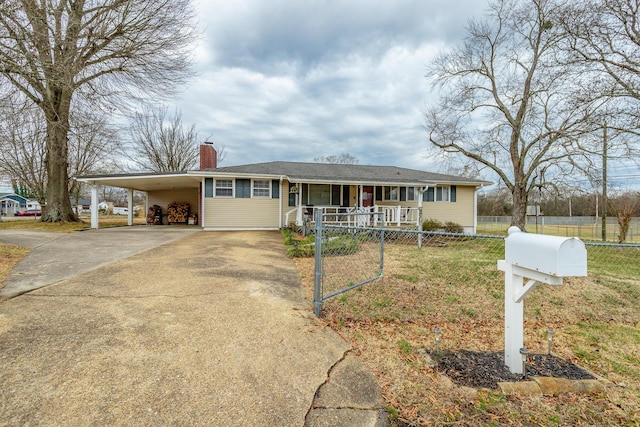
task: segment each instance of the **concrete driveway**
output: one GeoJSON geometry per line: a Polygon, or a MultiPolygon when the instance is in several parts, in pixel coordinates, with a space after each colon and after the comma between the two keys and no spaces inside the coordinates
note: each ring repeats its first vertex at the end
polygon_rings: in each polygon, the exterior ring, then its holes
{"type": "Polygon", "coordinates": [[[36,259],[39,248],[55,248],[64,270],[78,271],[69,263],[73,258],[82,266],[92,247],[71,253],[75,238],[121,238],[123,248],[129,244],[137,254],[73,276],[0,303],[0,425],[166,425],[275,426],[384,425],[383,402],[373,377],[349,351],[349,345],[311,313],[310,303],[304,301],[296,269],[286,255],[278,232],[188,232],[142,253],[130,231],[99,230],[75,233],[73,238],[48,236],[44,246],[38,242],[29,257],[36,259]]]}

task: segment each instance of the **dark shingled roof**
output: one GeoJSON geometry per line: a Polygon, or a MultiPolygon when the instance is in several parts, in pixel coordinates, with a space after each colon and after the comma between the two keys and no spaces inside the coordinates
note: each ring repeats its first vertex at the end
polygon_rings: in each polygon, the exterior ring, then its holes
{"type": "Polygon", "coordinates": [[[381,166],[338,164],[307,163],[275,161],[271,162],[206,169],[205,171],[216,173],[269,175],[274,176],[284,176],[292,181],[317,180],[338,181],[369,183],[406,183],[410,184],[425,183],[440,183],[478,185],[490,184],[490,182],[462,177],[429,172],[392,166],[381,166]]]}

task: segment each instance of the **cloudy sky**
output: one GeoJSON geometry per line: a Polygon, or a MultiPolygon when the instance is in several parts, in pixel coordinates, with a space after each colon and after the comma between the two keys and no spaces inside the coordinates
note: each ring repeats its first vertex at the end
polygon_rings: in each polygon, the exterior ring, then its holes
{"type": "Polygon", "coordinates": [[[434,96],[425,77],[425,67],[438,51],[463,41],[467,20],[472,16],[482,14],[486,6],[485,0],[278,0],[197,0],[197,6],[202,34],[196,53],[198,75],[176,100],[168,104],[181,109],[184,124],[195,123],[202,137],[210,136],[214,143],[224,145],[227,156],[222,165],[231,165],[279,160],[312,161],[316,157],[348,153],[357,158],[361,164],[390,165],[437,171],[442,168],[428,153],[423,118],[426,102],[434,96]]]}

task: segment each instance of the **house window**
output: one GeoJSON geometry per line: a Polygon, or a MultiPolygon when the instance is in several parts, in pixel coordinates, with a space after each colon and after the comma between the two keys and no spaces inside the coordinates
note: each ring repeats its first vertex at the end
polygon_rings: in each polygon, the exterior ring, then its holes
{"type": "Polygon", "coordinates": [[[233,197],[233,180],[215,180],[215,197],[233,197]]]}
{"type": "Polygon", "coordinates": [[[407,195],[406,200],[409,201],[417,201],[418,199],[418,191],[416,187],[407,187],[407,195]]]}
{"type": "Polygon", "coordinates": [[[308,187],[308,204],[315,206],[326,206],[330,205],[331,197],[331,186],[323,184],[310,184],[308,187]]]}
{"type": "Polygon", "coordinates": [[[448,202],[449,200],[449,187],[436,187],[435,196],[435,201],[440,202],[448,202]]]}
{"type": "Polygon", "coordinates": [[[386,201],[398,201],[399,199],[399,188],[397,187],[384,186],[383,189],[383,200],[386,201]]]}
{"type": "Polygon", "coordinates": [[[253,198],[271,198],[270,191],[270,180],[253,180],[253,198]]]}
{"type": "Polygon", "coordinates": [[[457,187],[452,185],[453,186],[447,186],[429,187],[425,193],[423,193],[423,201],[432,202],[456,202],[457,187]]]}

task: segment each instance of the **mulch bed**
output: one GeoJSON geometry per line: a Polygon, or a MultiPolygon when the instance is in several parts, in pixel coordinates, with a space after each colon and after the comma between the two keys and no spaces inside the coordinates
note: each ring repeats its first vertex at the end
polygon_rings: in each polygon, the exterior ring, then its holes
{"type": "Polygon", "coordinates": [[[430,356],[437,364],[436,369],[448,377],[456,384],[469,387],[494,389],[498,388],[498,382],[507,382],[528,381],[530,376],[538,376],[564,378],[573,380],[584,379],[596,379],[593,375],[573,363],[553,355],[541,354],[530,354],[526,366],[526,375],[514,374],[504,365],[504,352],[478,352],[462,350],[456,352],[446,351],[438,353],[430,352],[430,356]]]}

